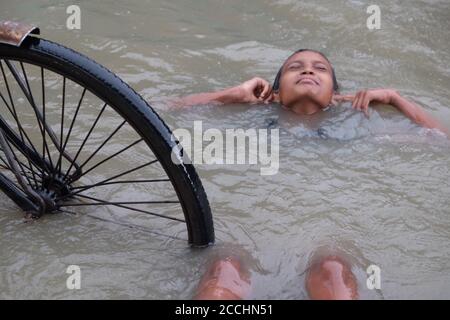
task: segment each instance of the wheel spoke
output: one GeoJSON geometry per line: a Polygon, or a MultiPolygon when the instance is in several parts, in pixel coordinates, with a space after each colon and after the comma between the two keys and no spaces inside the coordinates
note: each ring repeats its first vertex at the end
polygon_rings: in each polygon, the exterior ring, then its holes
{"type": "MultiPolygon", "coordinates": [[[[46,123],[46,110],[45,89],[45,83],[44,70],[41,66],[41,82],[42,98],[43,122],[46,123]]],[[[46,150],[48,150],[48,146],[46,140],[46,132],[47,131],[43,130],[42,135],[42,155],[43,163],[45,163],[46,155],[46,150]]],[[[41,170],[42,177],[44,174],[44,168],[42,165],[41,170]]],[[[52,155],[48,154],[49,160],[51,160],[51,156],[52,155]]]]}
{"type": "MultiPolygon", "coordinates": [[[[60,155],[62,154],[63,133],[64,125],[65,103],[65,95],[66,81],[66,77],[63,77],[62,99],[62,103],[60,129],[60,149],[59,147],[60,155]]],[[[61,159],[59,158],[56,166],[56,170],[59,171],[60,171],[61,159]]]]}
{"type": "MultiPolygon", "coordinates": [[[[1,156],[0,155],[0,160],[5,164],[0,164],[0,168],[14,172],[3,157],[1,156]]],[[[37,182],[42,183],[42,175],[41,177],[38,173],[34,172],[37,177],[38,175],[38,178],[34,177],[33,181],[37,182]]],[[[21,161],[19,161],[25,169],[27,169],[29,170],[24,172],[28,175],[33,172],[31,172],[29,167],[21,161]]],[[[38,188],[38,185],[35,184],[36,188],[38,188]]]]}
{"type": "MultiPolygon", "coordinates": [[[[83,164],[80,165],[79,169],[81,169],[97,154],[103,147],[122,127],[126,122],[125,119],[108,137],[107,139],[103,141],[103,142],[83,163],[83,164]]],[[[72,179],[68,179],[71,181],[72,181],[72,179]]]]}
{"type": "Polygon", "coordinates": [[[92,188],[105,184],[105,183],[118,178],[125,175],[143,168],[157,162],[159,160],[154,160],[147,163],[134,168],[121,173],[110,178],[104,180],[95,184],[81,188],[77,191],[68,195],[62,197],[59,199],[62,199],[75,195],[92,188]]]}
{"type": "MultiPolygon", "coordinates": [[[[42,135],[44,130],[45,130],[47,126],[43,121],[42,116],[36,106],[31,90],[29,86],[28,79],[22,62],[20,62],[25,80],[26,84],[20,76],[15,66],[9,61],[5,59],[5,62],[16,81],[32,108],[36,116],[39,128],[42,135]]],[[[37,153],[37,151],[34,147],[34,145],[30,142],[33,146],[34,151],[37,153]]]]}
{"type": "MultiPolygon", "coordinates": [[[[65,203],[64,206],[89,206],[110,205],[122,205],[141,204],[170,204],[179,203],[179,201],[137,201],[117,202],[113,202],[101,201],[103,202],[89,203],[65,203]]],[[[76,196],[90,198],[82,195],[78,195],[76,196]]]]}
{"type": "Polygon", "coordinates": [[[16,161],[21,164],[24,168],[28,169],[29,172],[33,174],[34,179],[37,181],[40,181],[35,177],[37,176],[41,178],[44,176],[42,176],[38,173],[31,168],[33,167],[30,167],[25,164],[21,161],[16,158],[16,161]]]}
{"type": "MultiPolygon", "coordinates": [[[[43,117],[36,106],[32,93],[32,92],[27,90],[26,85],[13,64],[9,60],[4,60],[13,75],[20,88],[30,104],[36,116],[41,133],[42,135],[42,130],[46,130],[50,138],[58,151],[62,152],[64,157],[70,161],[73,159],[63,151],[61,151],[62,147],[62,140],[63,136],[61,131],[61,140],[59,141],[52,129],[48,125],[47,123],[43,122],[43,117]]],[[[65,98],[65,84],[67,78],[63,77],[63,85],[64,83],[63,92],[63,102],[65,98]]],[[[49,157],[52,169],[54,168],[52,161],[50,156],[49,157]]],[[[64,117],[64,107],[63,109],[62,116],[62,121],[64,117]]],[[[24,76],[27,82],[26,72],[24,73],[24,76]]],[[[47,150],[49,155],[50,155],[49,150],[47,150]]]]}
{"type": "MultiPolygon", "coordinates": [[[[82,103],[82,101],[86,92],[86,88],[84,88],[80,99],[77,106],[74,116],[70,125],[69,130],[63,145],[60,151],[58,162],[58,166],[57,167],[61,168],[61,164],[62,156],[65,151],[65,149],[66,147],[72,131],[73,130],[73,126],[75,122],[80,108],[82,103]]],[[[70,163],[75,163],[75,161],[73,161],[70,163]]],[[[59,170],[60,172],[62,171],[60,170],[59,170]]]]}
{"type": "Polygon", "coordinates": [[[83,186],[78,186],[71,188],[75,190],[77,189],[84,188],[82,189],[90,188],[95,186],[96,187],[105,185],[120,184],[129,184],[144,183],[163,182],[170,182],[170,179],[150,179],[146,180],[123,180],[111,182],[108,182],[100,184],[83,186]]]}
{"type": "MultiPolygon", "coordinates": [[[[28,169],[31,174],[32,172],[32,174],[35,179],[35,180],[40,181],[34,177],[37,176],[41,178],[45,175],[42,173],[38,173],[38,171],[33,170],[33,166],[38,170],[40,170],[37,166],[33,164],[29,161],[28,160],[29,166],[28,166],[24,163],[17,159],[17,161],[21,163],[26,169],[28,169]]],[[[2,156],[0,156],[0,160],[5,163],[6,166],[7,164],[9,168],[9,166],[5,160],[4,160],[2,156]]],[[[0,151],[4,152],[4,151],[0,146],[0,151]]]]}
{"type": "MultiPolygon", "coordinates": [[[[112,220],[90,214],[83,215],[85,216],[96,220],[98,220],[104,222],[112,223],[113,224],[122,226],[127,227],[132,229],[136,229],[142,231],[160,236],[161,236],[176,240],[187,241],[187,239],[184,239],[176,236],[172,236],[164,234],[151,230],[148,229],[138,225],[127,223],[125,223],[120,221],[112,220]]],[[[75,213],[69,212],[67,213],[69,213],[73,214],[75,213]]]]}
{"type": "MultiPolygon", "coordinates": [[[[97,205],[95,206],[104,205],[109,205],[123,208],[144,213],[155,216],[167,219],[181,222],[185,222],[186,221],[178,218],[176,218],[167,216],[149,211],[136,208],[128,206],[124,204],[141,204],[141,202],[108,202],[104,200],[92,197],[81,195],[77,195],[77,197],[79,197],[91,200],[96,201],[95,203],[75,203],[77,204],[69,203],[65,203],[59,207],[65,207],[70,206],[68,207],[79,206],[86,206],[97,205]]],[[[149,202],[152,203],[161,203],[159,202],[149,202]]],[[[172,203],[178,203],[178,201],[174,202],[172,203]]]]}
{"type": "Polygon", "coordinates": [[[63,209],[59,209],[61,208],[57,209],[57,211],[58,211],[66,213],[73,215],[78,215],[77,213],[69,210],[63,209]]]}
{"type": "Polygon", "coordinates": [[[77,178],[79,178],[83,176],[96,168],[101,165],[113,158],[127,150],[137,144],[144,140],[142,139],[143,138],[139,139],[128,146],[124,148],[123,148],[112,155],[101,161],[96,164],[92,167],[86,171],[82,173],[82,175],[77,178]]]}
{"type": "MultiPolygon", "coordinates": [[[[12,115],[16,122],[18,129],[21,141],[23,146],[27,145],[26,144],[24,140],[24,136],[25,136],[29,144],[35,153],[35,154],[39,154],[38,153],[34,146],[29,137],[23,128],[19,120],[11,93],[6,75],[4,71],[2,63],[0,59],[0,66],[3,76],[7,90],[11,105],[11,108],[8,103],[0,91],[0,95],[7,108],[12,115]]],[[[23,154],[27,156],[27,159],[31,167],[31,160],[26,151],[22,151],[23,154]]],[[[0,121],[6,125],[8,124],[2,120],[4,119],[0,119],[0,121]]],[[[45,163],[45,159],[43,163],[44,165],[45,163]]],[[[43,171],[43,164],[42,166],[41,165],[43,171]]]]}
{"type": "MultiPolygon", "coordinates": [[[[48,167],[46,164],[44,159],[40,157],[38,153],[30,140],[30,139],[20,124],[18,121],[19,129],[20,136],[15,139],[12,135],[7,138],[12,140],[14,144],[27,159],[29,161],[34,163],[38,161],[40,170],[43,171],[48,167]],[[23,142],[23,136],[25,136],[29,143],[29,145],[23,142]],[[29,147],[27,146],[31,146],[31,150],[29,147]],[[39,159],[39,161],[35,160],[39,159]]],[[[0,127],[7,129],[9,129],[11,135],[15,134],[11,128],[8,128],[8,125],[0,115],[0,127]]],[[[3,100],[7,106],[8,109],[12,112],[7,104],[5,100],[3,100]]],[[[19,118],[15,117],[17,122],[19,118]]],[[[0,93],[0,96],[4,97],[0,93]]]]}
{"type": "Polygon", "coordinates": [[[105,103],[101,110],[90,129],[89,130],[82,143],[75,156],[73,161],[70,165],[69,168],[65,174],[63,178],[63,180],[65,180],[69,174],[73,166],[82,150],[90,135],[94,129],[100,118],[106,108],[107,104],[105,103]]]}
{"type": "MultiPolygon", "coordinates": [[[[11,170],[11,167],[10,169],[9,165],[5,159],[3,159],[3,158],[0,154],[0,160],[5,164],[1,166],[6,169],[11,170]]],[[[3,151],[2,149],[1,151],[3,151]]]]}
{"type": "MultiPolygon", "coordinates": [[[[25,172],[22,162],[19,161],[17,157],[8,140],[6,139],[4,139],[5,143],[6,143],[7,147],[5,145],[5,150],[8,146],[11,153],[11,154],[16,162],[19,166],[20,170],[22,173],[22,174],[19,172],[14,172],[17,170],[12,170],[16,175],[17,179],[19,183],[24,184],[21,180],[20,175],[23,177],[25,177],[28,182],[28,185],[32,187],[32,184],[30,178],[25,172]]],[[[0,135],[4,136],[3,132],[0,132],[0,135]]],[[[35,180],[35,186],[37,189],[37,183],[35,180]]],[[[9,160],[10,157],[7,156],[9,160]]]]}
{"type": "Polygon", "coordinates": [[[11,92],[7,78],[4,70],[2,61],[0,59],[0,66],[5,84],[8,94],[11,105],[11,108],[8,103],[0,91],[0,95],[7,108],[10,112],[15,120],[19,130],[20,137],[22,141],[23,145],[25,142],[23,138],[23,135],[25,135],[29,143],[32,145],[32,144],[28,136],[22,127],[18,118],[14,102],[12,98],[11,92]]]}

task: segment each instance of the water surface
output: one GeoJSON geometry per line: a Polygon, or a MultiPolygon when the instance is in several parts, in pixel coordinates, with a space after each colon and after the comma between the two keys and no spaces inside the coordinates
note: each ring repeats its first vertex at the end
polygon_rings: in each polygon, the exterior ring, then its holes
{"type": "MultiPolygon", "coordinates": [[[[171,299],[190,298],[209,260],[229,252],[242,256],[252,274],[253,299],[305,299],[304,272],[311,257],[316,253],[336,250],[348,258],[358,279],[361,297],[372,299],[450,298],[450,286],[449,143],[437,133],[417,127],[393,109],[383,106],[372,109],[369,120],[345,104],[331,111],[311,127],[277,106],[202,106],[174,109],[167,107],[168,98],[233,86],[257,75],[272,81],[280,65],[292,51],[303,47],[322,50],[332,61],[343,92],[353,92],[359,89],[385,87],[395,88],[450,126],[450,33],[450,3],[446,1],[378,1],[382,15],[381,30],[371,31],[366,28],[366,6],[363,1],[226,0],[207,1],[78,1],[82,11],[82,30],[67,30],[65,9],[74,1],[37,0],[19,5],[17,1],[0,4],[0,18],[21,20],[39,25],[44,37],[74,48],[113,70],[154,106],[171,128],[192,128],[194,120],[201,120],[209,128],[266,128],[268,123],[280,129],[280,170],[275,176],[261,176],[258,166],[232,165],[196,165],[209,197],[215,220],[217,245],[205,250],[191,250],[185,242],[86,218],[74,218],[58,215],[31,225],[22,223],[22,214],[2,193],[0,215],[0,298],[64,299],[81,298],[171,299]],[[366,269],[371,263],[380,266],[382,273],[382,290],[377,292],[366,289],[366,269]],[[82,268],[82,290],[72,291],[66,289],[66,267],[73,263],[82,268]],[[318,135],[318,127],[327,135],[318,135]]],[[[128,190],[119,190],[125,197],[128,190]]]]}

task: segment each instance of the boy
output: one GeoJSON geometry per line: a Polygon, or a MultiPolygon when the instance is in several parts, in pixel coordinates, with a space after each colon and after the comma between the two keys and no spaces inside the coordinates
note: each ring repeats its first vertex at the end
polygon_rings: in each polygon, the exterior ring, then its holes
{"type": "Polygon", "coordinates": [[[211,103],[231,104],[236,103],[268,103],[273,102],[278,103],[286,109],[303,116],[307,116],[319,113],[343,101],[350,101],[354,109],[364,112],[366,116],[369,116],[368,108],[370,103],[381,103],[391,105],[397,109],[414,122],[426,128],[437,129],[449,136],[449,131],[445,126],[419,106],[403,97],[394,89],[373,89],[360,91],[353,95],[339,95],[339,89],[334,70],[329,60],[320,52],[308,49],[301,49],[292,54],[284,63],[278,72],[272,88],[268,81],[257,77],[247,81],[235,87],[215,92],[195,94],[181,99],[178,103],[184,105],[193,105],[211,103]]]}

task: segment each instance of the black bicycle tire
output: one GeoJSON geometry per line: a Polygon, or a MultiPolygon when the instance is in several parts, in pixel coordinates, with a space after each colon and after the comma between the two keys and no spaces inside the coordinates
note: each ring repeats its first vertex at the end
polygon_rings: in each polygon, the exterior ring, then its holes
{"type": "Polygon", "coordinates": [[[207,197],[199,177],[192,164],[183,163],[175,164],[171,159],[172,148],[176,147],[177,141],[173,141],[171,131],[161,118],[145,100],[128,85],[112,72],[86,56],[52,41],[29,36],[20,47],[0,43],[0,58],[17,60],[43,67],[56,73],[60,74],[84,87],[109,105],[124,118],[145,141],[160,162],[171,182],[178,196],[183,210],[187,228],[188,242],[192,247],[201,247],[213,244],[215,239],[212,214],[207,197]]]}

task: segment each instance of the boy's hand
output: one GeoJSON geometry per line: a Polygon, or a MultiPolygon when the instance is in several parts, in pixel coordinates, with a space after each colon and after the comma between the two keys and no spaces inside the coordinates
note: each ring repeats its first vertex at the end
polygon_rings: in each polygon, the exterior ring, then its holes
{"type": "Polygon", "coordinates": [[[272,95],[272,90],[271,86],[269,82],[261,78],[256,77],[243,83],[237,87],[239,90],[239,94],[238,101],[244,103],[255,103],[268,102],[272,95]]]}
{"type": "Polygon", "coordinates": [[[392,104],[392,98],[398,93],[392,89],[371,89],[369,90],[362,90],[358,92],[354,95],[335,95],[334,98],[337,102],[346,101],[352,101],[352,108],[364,112],[367,117],[369,116],[368,107],[371,102],[376,102],[384,104],[392,104]]]}

